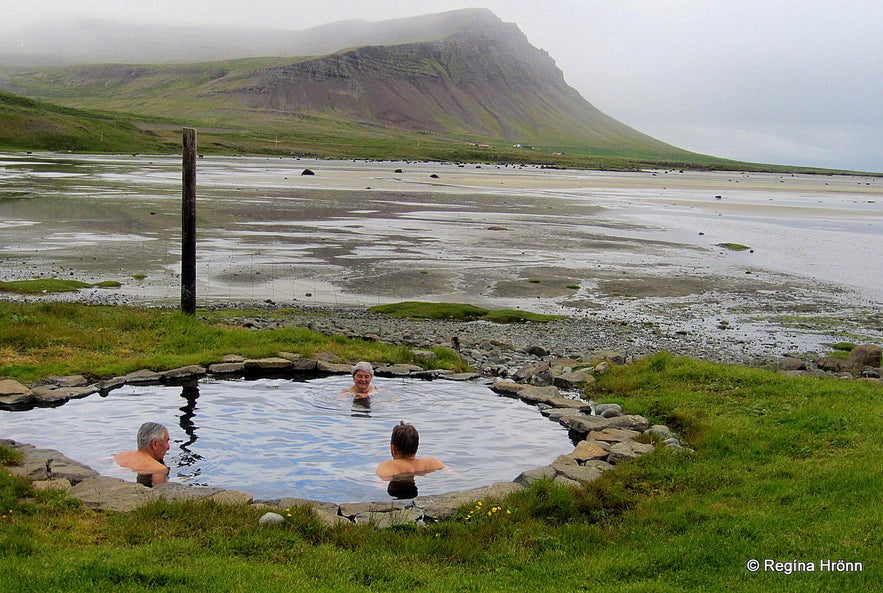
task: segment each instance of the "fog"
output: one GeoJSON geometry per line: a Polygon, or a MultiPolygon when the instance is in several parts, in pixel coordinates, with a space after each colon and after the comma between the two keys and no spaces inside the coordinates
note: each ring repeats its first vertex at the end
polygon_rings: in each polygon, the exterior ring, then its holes
{"type": "MultiPolygon", "coordinates": [[[[320,3],[274,0],[192,0],[186,3],[164,0],[144,3],[132,0],[86,0],[74,2],[0,0],[3,18],[0,24],[0,54],[10,52],[9,40],[36,24],[57,26],[59,31],[78,32],[81,19],[101,19],[139,26],[216,26],[297,31],[350,18],[378,21],[469,7],[487,7],[505,21],[516,23],[534,45],[549,52],[573,87],[601,110],[628,125],[681,148],[745,161],[883,172],[883,77],[879,58],[883,53],[883,4],[856,0],[847,5],[822,1],[744,0],[737,2],[718,0],[558,0],[546,4],[523,0],[453,0],[435,1],[329,0],[320,3]]],[[[76,43],[58,33],[45,40],[38,37],[17,38],[17,51],[38,52],[50,42],[72,49],[76,43]]],[[[204,43],[223,46],[223,39],[206,39],[204,43]]]]}

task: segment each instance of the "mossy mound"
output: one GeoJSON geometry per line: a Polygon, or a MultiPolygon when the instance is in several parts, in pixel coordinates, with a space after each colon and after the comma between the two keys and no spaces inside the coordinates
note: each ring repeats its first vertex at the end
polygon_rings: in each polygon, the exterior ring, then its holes
{"type": "Polygon", "coordinates": [[[439,319],[461,321],[485,320],[500,323],[510,323],[530,321],[537,322],[547,322],[559,317],[522,311],[505,309],[497,310],[489,310],[469,304],[457,303],[435,303],[427,302],[407,301],[376,306],[369,308],[369,312],[383,314],[396,318],[431,319],[439,319]]]}

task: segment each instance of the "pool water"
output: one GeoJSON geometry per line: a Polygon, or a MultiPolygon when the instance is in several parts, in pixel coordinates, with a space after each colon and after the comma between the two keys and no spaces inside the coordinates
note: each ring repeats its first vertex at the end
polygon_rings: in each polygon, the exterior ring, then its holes
{"type": "Polygon", "coordinates": [[[331,502],[381,501],[414,495],[390,495],[387,484],[374,474],[378,464],[389,457],[389,439],[392,428],[401,420],[415,425],[421,435],[418,456],[434,456],[449,467],[415,479],[420,496],[480,487],[499,481],[511,481],[524,470],[551,463],[559,455],[574,448],[565,427],[542,416],[534,406],[495,394],[485,385],[452,381],[375,378],[376,392],[365,405],[340,392],[352,384],[349,377],[334,376],[306,381],[288,379],[226,380],[207,378],[181,385],[124,386],[103,396],[97,395],[70,401],[58,407],[0,412],[0,437],[56,450],[107,475],[133,480],[133,474],[115,464],[111,456],[122,450],[136,448],[135,437],[138,427],[147,420],[162,423],[169,429],[171,448],[165,459],[171,480],[188,484],[242,490],[261,500],[292,497],[331,502]]]}

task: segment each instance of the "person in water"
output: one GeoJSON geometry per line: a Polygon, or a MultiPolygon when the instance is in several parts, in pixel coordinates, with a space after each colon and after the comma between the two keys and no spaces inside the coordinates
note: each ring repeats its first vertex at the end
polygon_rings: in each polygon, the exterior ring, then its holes
{"type": "Polygon", "coordinates": [[[137,482],[146,486],[151,487],[168,482],[169,468],[163,463],[165,455],[170,448],[168,431],[163,425],[152,422],[145,422],[139,429],[137,435],[137,450],[118,453],[114,458],[119,465],[137,472],[137,482]]]}
{"type": "Polygon", "coordinates": [[[419,435],[416,427],[403,421],[393,428],[390,441],[390,451],[393,459],[381,462],[376,471],[377,475],[386,480],[400,479],[404,476],[429,473],[446,467],[444,463],[437,459],[432,457],[417,458],[416,454],[419,446],[419,435]]]}
{"type": "Polygon", "coordinates": [[[374,371],[372,366],[367,362],[362,361],[355,364],[352,368],[353,386],[343,391],[353,395],[355,399],[360,399],[367,398],[377,390],[371,383],[374,376],[374,371]]]}

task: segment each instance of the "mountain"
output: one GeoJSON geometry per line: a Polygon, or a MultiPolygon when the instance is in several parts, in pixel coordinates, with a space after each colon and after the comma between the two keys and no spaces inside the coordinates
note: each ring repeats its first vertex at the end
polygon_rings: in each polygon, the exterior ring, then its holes
{"type": "MultiPolygon", "coordinates": [[[[347,21],[301,32],[240,35],[220,38],[204,31],[180,30],[160,44],[130,42],[128,51],[120,43],[126,31],[69,46],[69,56],[93,54],[101,48],[119,49],[118,58],[164,56],[166,63],[142,64],[121,63],[13,69],[0,74],[0,89],[66,106],[171,118],[187,125],[249,129],[297,136],[324,131],[344,141],[347,134],[358,137],[381,130],[423,135],[437,141],[534,145],[569,153],[663,160],[693,160],[698,157],[634,130],[599,111],[566,83],[562,72],[547,53],[532,46],[515,24],[503,22],[487,9],[468,9],[378,23],[347,21]],[[217,55],[235,56],[239,59],[184,63],[179,60],[192,55],[185,39],[217,55]],[[253,57],[271,52],[283,57],[253,57]]],[[[147,28],[140,39],[154,34],[147,28]]]]}

